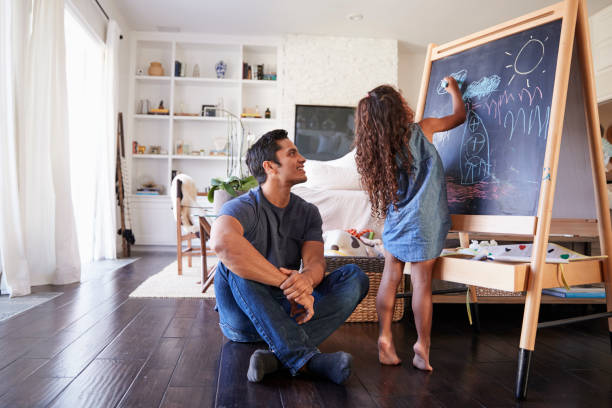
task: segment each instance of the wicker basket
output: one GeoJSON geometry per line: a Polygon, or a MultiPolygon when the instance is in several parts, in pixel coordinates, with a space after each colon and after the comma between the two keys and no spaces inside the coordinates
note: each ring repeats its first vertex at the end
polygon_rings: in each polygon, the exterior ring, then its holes
{"type": "MultiPolygon", "coordinates": [[[[384,258],[366,257],[326,257],[326,273],[332,272],[342,266],[348,264],[357,264],[369,278],[370,283],[369,288],[369,292],[345,322],[377,322],[378,318],[376,310],[376,297],[380,283],[384,266],[384,258]]],[[[398,321],[403,317],[404,309],[404,299],[396,299],[393,315],[393,321],[398,321]]],[[[404,292],[404,280],[403,277],[398,288],[398,292],[404,292]]]]}
{"type": "Polygon", "coordinates": [[[518,297],[522,296],[525,292],[514,292],[488,288],[476,286],[476,295],[484,297],[490,296],[501,297],[505,296],[506,297],[518,297]]]}

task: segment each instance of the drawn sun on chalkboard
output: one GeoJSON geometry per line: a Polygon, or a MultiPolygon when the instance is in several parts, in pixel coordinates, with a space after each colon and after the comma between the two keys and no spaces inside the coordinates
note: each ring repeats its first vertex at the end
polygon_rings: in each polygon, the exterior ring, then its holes
{"type": "MultiPolygon", "coordinates": [[[[534,39],[532,35],[530,38],[520,49],[515,55],[505,50],[505,54],[514,58],[514,63],[505,66],[506,69],[513,69],[514,72],[508,83],[509,86],[517,75],[522,76],[526,76],[535,71],[542,62],[545,52],[545,43],[548,39],[548,36],[542,41],[538,39],[534,39]]],[[[530,88],[529,78],[526,78],[526,86],[530,88]]],[[[542,69],[542,73],[546,72],[542,69]]]]}

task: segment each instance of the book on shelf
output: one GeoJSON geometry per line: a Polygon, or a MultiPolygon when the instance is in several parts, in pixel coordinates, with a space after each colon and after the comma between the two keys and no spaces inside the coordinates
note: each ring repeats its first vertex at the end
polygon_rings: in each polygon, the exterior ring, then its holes
{"type": "Polygon", "coordinates": [[[174,76],[176,77],[180,77],[181,70],[181,66],[182,64],[180,61],[176,60],[175,61],[174,76]]]}
{"type": "Polygon", "coordinates": [[[571,288],[569,290],[564,288],[551,288],[542,290],[542,294],[566,298],[605,298],[605,289],[596,287],[587,288],[581,287],[571,288]]]}

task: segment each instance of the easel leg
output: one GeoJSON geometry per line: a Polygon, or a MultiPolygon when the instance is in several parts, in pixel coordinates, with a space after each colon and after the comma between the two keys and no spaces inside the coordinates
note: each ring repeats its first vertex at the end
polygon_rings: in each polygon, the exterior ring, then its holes
{"type": "Polygon", "coordinates": [[[516,400],[525,400],[527,392],[527,387],[533,350],[529,350],[521,348],[520,347],[518,357],[518,363],[516,383],[515,396],[516,400]]]}
{"type": "Polygon", "coordinates": [[[479,310],[478,299],[476,295],[476,286],[469,286],[470,296],[470,307],[473,320],[473,329],[474,333],[480,333],[481,327],[480,328],[479,310]]]}

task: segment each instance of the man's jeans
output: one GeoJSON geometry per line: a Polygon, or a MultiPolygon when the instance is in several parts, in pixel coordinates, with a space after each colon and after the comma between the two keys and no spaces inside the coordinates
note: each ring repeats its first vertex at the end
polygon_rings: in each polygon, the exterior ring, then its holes
{"type": "Polygon", "coordinates": [[[219,261],[214,281],[215,293],[220,319],[221,330],[228,339],[238,342],[252,342],[265,341],[276,356],[290,371],[292,375],[296,375],[299,369],[314,355],[320,352],[316,347],[337,329],[350,315],[369,290],[369,279],[361,269],[353,264],[348,264],[327,275],[313,291],[314,303],[314,316],[306,323],[299,325],[289,316],[290,304],[281,289],[242,278],[233,273],[219,261]]]}

